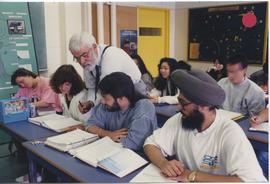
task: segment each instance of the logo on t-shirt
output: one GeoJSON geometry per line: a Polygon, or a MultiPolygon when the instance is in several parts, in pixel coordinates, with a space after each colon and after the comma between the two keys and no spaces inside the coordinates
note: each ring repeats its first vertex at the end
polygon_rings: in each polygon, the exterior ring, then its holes
{"type": "Polygon", "coordinates": [[[215,170],[220,169],[220,166],[218,164],[218,156],[216,156],[204,155],[201,166],[200,166],[201,168],[215,170]]]}

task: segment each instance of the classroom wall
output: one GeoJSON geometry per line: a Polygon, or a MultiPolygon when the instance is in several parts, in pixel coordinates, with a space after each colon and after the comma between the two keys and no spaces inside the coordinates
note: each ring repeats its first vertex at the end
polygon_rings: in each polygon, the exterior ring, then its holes
{"type": "MultiPolygon", "coordinates": [[[[188,55],[188,9],[177,9],[179,10],[175,10],[175,39],[174,46],[175,48],[174,53],[175,53],[174,57],[178,60],[182,59],[183,60],[187,61],[188,55]]],[[[189,61],[189,62],[192,66],[194,68],[200,69],[206,71],[212,64],[213,63],[209,62],[189,61]]],[[[247,74],[248,76],[254,72],[262,69],[262,67],[261,66],[249,65],[248,68],[247,74]]]]}
{"type": "Polygon", "coordinates": [[[72,34],[76,33],[81,31],[82,28],[81,3],[57,3],[48,2],[44,3],[45,15],[45,28],[46,36],[47,52],[48,72],[42,72],[41,75],[46,76],[50,76],[57,68],[63,64],[72,64],[76,69],[81,76],[83,74],[83,70],[78,64],[73,61],[73,58],[68,49],[69,40],[72,34]]]}
{"type": "MultiPolygon", "coordinates": [[[[80,2],[76,3],[64,2],[60,3],[46,2],[44,3],[45,13],[45,24],[46,36],[48,68],[48,72],[42,72],[41,75],[46,76],[50,76],[60,65],[65,64],[73,64],[81,76],[83,72],[81,67],[77,63],[73,62],[73,58],[68,49],[68,43],[70,38],[73,33],[80,32],[82,29],[82,8],[80,2]]],[[[170,9],[171,16],[170,17],[170,22],[175,24],[170,26],[170,56],[179,59],[187,60],[188,32],[188,9],[170,9]]],[[[195,68],[205,70],[212,65],[211,63],[201,62],[188,62],[195,68]]],[[[248,75],[262,68],[259,66],[248,66],[248,75]]]]}

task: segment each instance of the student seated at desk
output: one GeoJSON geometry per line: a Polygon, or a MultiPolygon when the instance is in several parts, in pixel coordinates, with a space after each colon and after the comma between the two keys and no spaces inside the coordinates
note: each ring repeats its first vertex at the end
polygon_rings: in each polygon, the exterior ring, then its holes
{"type": "Polygon", "coordinates": [[[177,97],[179,93],[178,89],[175,86],[171,81],[170,76],[172,72],[176,69],[178,69],[178,64],[176,60],[172,58],[162,58],[158,66],[159,76],[155,79],[154,83],[154,87],[149,94],[149,96],[150,100],[154,103],[160,103],[177,104],[178,102],[177,97]]]}
{"type": "Polygon", "coordinates": [[[265,95],[262,89],[256,84],[247,78],[246,74],[247,72],[247,68],[248,64],[246,58],[242,55],[238,54],[238,55],[231,56],[227,62],[227,69],[228,77],[221,79],[218,83],[224,90],[226,94],[226,98],[222,105],[223,109],[235,112],[238,112],[244,115],[252,116],[252,114],[256,114],[262,110],[265,106],[265,95]]]}
{"type": "MultiPolygon", "coordinates": [[[[61,65],[55,72],[52,76],[50,80],[50,84],[55,93],[60,94],[60,99],[63,110],[63,115],[71,116],[74,119],[80,121],[85,122],[89,119],[90,115],[90,111],[86,111],[81,107],[80,103],[87,101],[87,94],[88,94],[86,89],[85,84],[80,76],[72,65],[61,65]]],[[[94,106],[94,104],[91,105],[94,106]]]]}
{"type": "Polygon", "coordinates": [[[103,78],[99,85],[99,89],[102,96],[101,103],[93,108],[92,114],[88,122],[88,127],[85,129],[91,133],[97,134],[101,137],[109,136],[113,140],[117,142],[121,142],[125,148],[129,148],[135,150],[141,150],[144,142],[147,137],[157,128],[157,123],[154,105],[147,99],[143,99],[143,97],[135,91],[134,85],[130,77],[123,73],[119,72],[115,72],[108,75],[103,78]]]}
{"type": "Polygon", "coordinates": [[[216,107],[220,106],[225,98],[225,92],[208,74],[199,70],[184,71],[186,70],[177,70],[171,76],[172,80],[180,90],[179,101],[182,107],[181,112],[170,118],[161,129],[155,130],[151,136],[146,139],[144,146],[145,153],[154,164],[159,167],[162,173],[169,178],[177,181],[188,182],[238,182],[242,181],[249,182],[266,182],[253,149],[243,130],[233,121],[228,119],[219,112],[216,107]],[[168,155],[170,156],[175,155],[177,159],[169,161],[164,157],[168,155]]]}
{"type": "Polygon", "coordinates": [[[60,104],[59,96],[55,93],[54,93],[49,84],[49,80],[50,79],[39,76],[32,72],[23,68],[19,68],[12,74],[11,79],[11,84],[14,85],[18,85],[20,90],[16,93],[15,97],[25,97],[29,98],[34,106],[39,109],[40,108],[51,108],[49,107],[55,108],[56,112],[61,113],[62,111],[60,104]]]}

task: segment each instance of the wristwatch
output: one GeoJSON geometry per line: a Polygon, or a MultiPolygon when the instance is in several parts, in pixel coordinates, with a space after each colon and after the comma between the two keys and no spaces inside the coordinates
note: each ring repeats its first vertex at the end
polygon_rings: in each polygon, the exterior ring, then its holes
{"type": "Polygon", "coordinates": [[[187,178],[189,182],[195,182],[196,177],[197,173],[197,171],[192,171],[188,176],[187,178]]]}

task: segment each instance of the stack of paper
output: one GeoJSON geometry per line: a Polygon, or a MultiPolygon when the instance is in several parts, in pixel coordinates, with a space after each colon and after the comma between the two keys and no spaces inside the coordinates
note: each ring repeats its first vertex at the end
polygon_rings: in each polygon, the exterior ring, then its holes
{"type": "Polygon", "coordinates": [[[263,122],[265,123],[262,123],[258,125],[255,127],[250,127],[249,130],[251,131],[255,131],[264,132],[268,133],[269,127],[269,126],[268,122],[263,122]]]}
{"type": "Polygon", "coordinates": [[[98,139],[98,135],[89,133],[79,129],[78,129],[70,132],[55,136],[47,138],[45,142],[44,141],[45,145],[47,145],[57,149],[65,152],[78,147],[88,144],[98,139]]]}
{"type": "Polygon", "coordinates": [[[105,137],[93,143],[74,149],[70,150],[69,153],[81,160],[95,167],[99,166],[100,167],[118,176],[118,177],[122,177],[132,172],[146,164],[147,164],[147,161],[137,154],[129,149],[123,148],[121,144],[113,142],[109,137],[105,137]]]}
{"type": "Polygon", "coordinates": [[[39,125],[49,129],[51,129],[57,132],[61,132],[66,131],[71,127],[78,125],[82,125],[84,123],[75,120],[69,117],[61,116],[63,115],[54,114],[50,114],[48,115],[32,118],[28,118],[28,121],[37,125],[39,125]]]}

